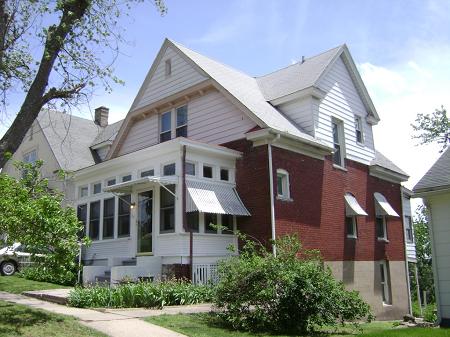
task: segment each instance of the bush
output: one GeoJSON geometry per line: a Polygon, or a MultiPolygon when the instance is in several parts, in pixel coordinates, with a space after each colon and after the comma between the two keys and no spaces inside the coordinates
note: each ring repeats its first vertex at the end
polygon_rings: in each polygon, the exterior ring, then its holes
{"type": "Polygon", "coordinates": [[[428,304],[423,310],[423,317],[425,321],[433,323],[437,321],[436,304],[428,304]]]}
{"type": "Polygon", "coordinates": [[[30,280],[42,282],[47,282],[67,286],[72,286],[76,284],[77,280],[77,270],[73,268],[71,270],[69,269],[61,270],[57,273],[51,272],[45,266],[39,265],[35,265],[37,266],[32,266],[22,269],[18,275],[19,276],[30,280]]]}
{"type": "Polygon", "coordinates": [[[181,305],[196,304],[204,302],[211,302],[213,295],[213,288],[209,286],[194,285],[190,282],[178,280],[170,280],[162,282],[144,282],[123,284],[114,288],[110,288],[98,285],[90,287],[77,287],[69,293],[68,302],[70,306],[79,307],[114,307],[118,308],[125,307],[136,307],[159,308],[169,305],[181,305]]]}
{"type": "Polygon", "coordinates": [[[218,313],[222,319],[236,329],[251,330],[262,330],[275,332],[304,333],[325,325],[335,325],[339,322],[350,321],[358,321],[365,318],[372,319],[370,308],[361,298],[358,292],[345,290],[343,283],[335,280],[329,268],[324,267],[317,251],[309,251],[302,249],[299,239],[294,236],[286,236],[276,241],[277,253],[276,257],[266,251],[262,246],[246,240],[242,253],[238,256],[231,257],[219,264],[220,281],[216,288],[215,305],[225,311],[218,313]]]}

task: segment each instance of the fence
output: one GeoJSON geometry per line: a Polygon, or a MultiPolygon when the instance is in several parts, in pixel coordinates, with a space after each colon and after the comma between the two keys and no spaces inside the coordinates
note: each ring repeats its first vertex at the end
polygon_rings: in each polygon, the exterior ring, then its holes
{"type": "Polygon", "coordinates": [[[193,283],[196,284],[208,284],[210,283],[215,284],[219,281],[219,277],[217,268],[218,268],[217,264],[194,264],[193,267],[193,283]]]}

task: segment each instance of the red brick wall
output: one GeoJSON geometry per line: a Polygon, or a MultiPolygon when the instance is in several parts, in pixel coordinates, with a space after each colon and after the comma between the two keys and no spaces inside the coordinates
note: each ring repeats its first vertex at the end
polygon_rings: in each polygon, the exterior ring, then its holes
{"type": "MultiPolygon", "coordinates": [[[[375,228],[375,215],[374,192],[379,192],[383,194],[398,214],[402,214],[401,203],[400,185],[392,183],[370,176],[366,165],[346,160],[346,171],[334,168],[330,156],[323,161],[272,146],[274,178],[278,167],[289,171],[291,201],[283,201],[275,199],[276,231],[277,236],[297,232],[306,248],[319,248],[324,259],[328,261],[355,260],[365,261],[386,259],[391,261],[404,260],[404,243],[402,219],[389,217],[387,225],[389,243],[379,242],[376,237],[375,228]],[[345,231],[345,209],[344,196],[346,192],[352,193],[369,216],[365,217],[358,217],[358,239],[347,239],[345,231]]],[[[251,143],[245,140],[239,140],[223,145],[243,152],[243,157],[236,162],[236,181],[239,194],[252,216],[238,218],[238,228],[267,244],[271,237],[270,208],[267,146],[252,147],[251,143]]],[[[274,179],[274,191],[276,194],[276,179],[274,179]]]]}

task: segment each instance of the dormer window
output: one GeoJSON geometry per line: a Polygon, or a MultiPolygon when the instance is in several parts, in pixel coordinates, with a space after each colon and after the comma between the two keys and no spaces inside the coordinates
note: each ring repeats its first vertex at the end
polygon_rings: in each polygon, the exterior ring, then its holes
{"type": "Polygon", "coordinates": [[[344,146],[343,129],[343,125],[342,121],[341,121],[334,119],[332,121],[332,126],[333,142],[334,150],[332,159],[334,164],[341,167],[344,167],[344,146]]]}
{"type": "Polygon", "coordinates": [[[171,59],[167,59],[165,62],[165,76],[168,77],[171,75],[171,59]]]}
{"type": "Polygon", "coordinates": [[[355,116],[355,131],[356,141],[361,144],[365,143],[364,142],[363,132],[362,125],[362,120],[360,116],[355,116]]]}

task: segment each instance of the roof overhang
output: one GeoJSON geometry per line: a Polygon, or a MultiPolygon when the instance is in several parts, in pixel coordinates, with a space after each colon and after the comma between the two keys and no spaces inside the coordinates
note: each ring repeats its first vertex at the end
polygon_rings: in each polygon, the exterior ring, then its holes
{"type": "Polygon", "coordinates": [[[384,216],[388,216],[399,217],[398,213],[396,212],[381,193],[376,192],[375,194],[374,192],[375,204],[376,208],[375,206],[376,215],[384,216]]]}
{"type": "Polygon", "coordinates": [[[408,180],[409,176],[390,170],[378,165],[371,165],[369,168],[369,173],[370,175],[381,179],[384,180],[395,183],[399,183],[404,182],[408,180]]]}
{"type": "Polygon", "coordinates": [[[359,204],[355,197],[351,194],[347,194],[344,196],[346,208],[346,216],[366,216],[368,215],[365,211],[359,204]]]}
{"type": "Polygon", "coordinates": [[[450,185],[447,185],[443,186],[438,186],[429,188],[417,189],[413,189],[413,198],[418,198],[425,197],[433,195],[443,194],[450,193],[450,185]]]}
{"type": "Polygon", "coordinates": [[[104,191],[113,193],[122,194],[127,194],[132,193],[134,189],[143,187],[162,186],[177,184],[178,182],[178,176],[153,176],[151,177],[146,177],[133,180],[112,185],[104,188],[104,191]]]}
{"type": "Polygon", "coordinates": [[[306,97],[311,97],[316,98],[320,100],[324,98],[326,96],[326,92],[319,88],[315,86],[311,86],[292,93],[272,100],[271,99],[270,103],[275,106],[278,105],[295,100],[302,99],[306,97]]]}
{"type": "Polygon", "coordinates": [[[93,150],[94,150],[107,146],[111,146],[113,143],[113,141],[109,140],[102,142],[91,146],[90,148],[93,150]]]}

